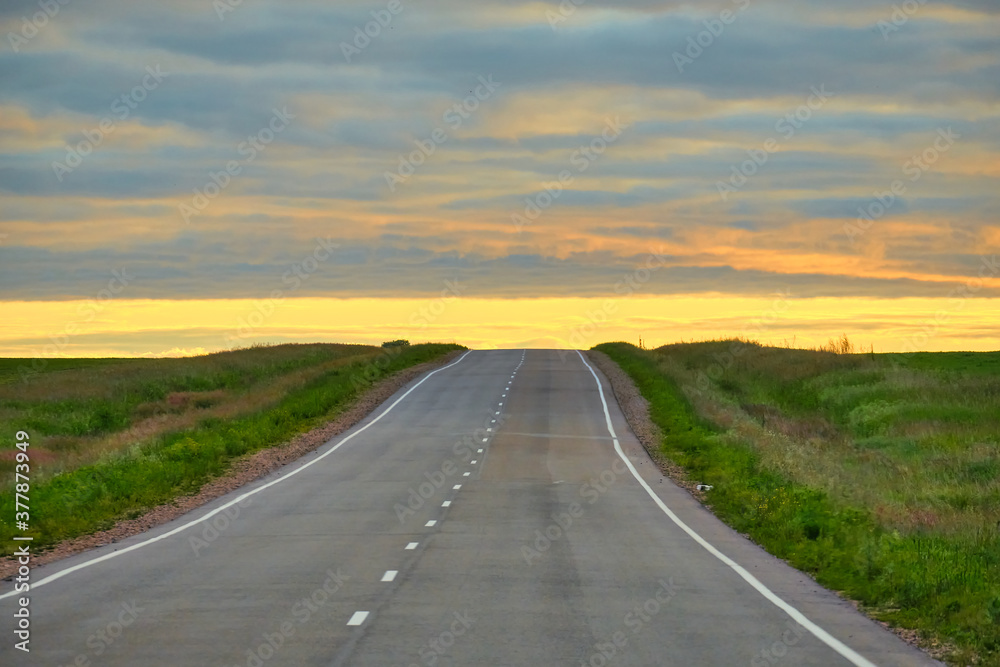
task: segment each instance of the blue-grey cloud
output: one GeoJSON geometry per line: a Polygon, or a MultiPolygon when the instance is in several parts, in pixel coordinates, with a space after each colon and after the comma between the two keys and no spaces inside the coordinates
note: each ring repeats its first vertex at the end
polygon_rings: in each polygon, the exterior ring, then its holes
{"type": "MultiPolygon", "coordinates": [[[[991,0],[955,0],[918,13],[890,35],[882,35],[870,1],[844,0],[832,19],[826,2],[757,0],[697,53],[689,45],[728,2],[705,6],[679,0],[623,0],[585,4],[553,30],[545,15],[560,4],[513,0],[410,4],[349,63],[341,48],[381,5],[363,1],[244,2],[221,21],[210,2],[126,3],[119,0],[75,1],[62,7],[46,31],[19,50],[0,49],[0,104],[22,114],[0,124],[0,222],[27,226],[61,223],[87,231],[106,215],[163,229],[153,242],[126,228],[103,249],[77,249],[8,237],[0,248],[0,293],[5,298],[87,298],[119,266],[135,267],[135,294],[153,297],[258,296],[302,256],[301,229],[321,229],[345,241],[302,294],[387,295],[433,292],[447,276],[459,275],[482,295],[602,294],[635,259],[624,251],[570,252],[586,245],[578,236],[634,247],[642,242],[683,244],[703,230],[743,230],[747,245],[806,219],[830,220],[829,232],[772,246],[774,252],[858,253],[842,235],[841,225],[900,176],[904,162],[934,142],[938,128],[951,127],[962,136],[958,147],[908,187],[887,214],[939,221],[937,230],[883,241],[885,261],[960,279],[994,222],[998,198],[991,164],[1000,150],[1000,37],[988,28],[999,12],[991,0]],[[191,228],[182,225],[176,208],[239,154],[239,145],[266,126],[274,110],[289,105],[298,118],[219,195],[230,203],[267,200],[269,213],[214,203],[191,228]],[[383,174],[444,123],[443,113],[488,74],[503,83],[500,94],[442,145],[396,193],[389,192],[383,174]],[[576,177],[546,209],[608,213],[608,223],[571,229],[563,249],[545,216],[518,235],[507,220],[567,168],[576,177]],[[582,174],[570,157],[603,129],[583,127],[579,118],[621,115],[631,127],[582,174]],[[52,167],[107,117],[122,129],[61,179],[52,167]],[[777,138],[781,149],[723,201],[716,189],[769,138],[777,138]],[[781,135],[781,117],[800,108],[818,86],[834,95],[790,136],[781,135]],[[150,66],[170,73],[121,119],[115,103],[143,83],[150,66]],[[937,18],[947,4],[980,13],[967,20],[937,18]],[[678,71],[675,53],[692,57],[678,71]]],[[[926,282],[740,270],[697,248],[676,247],[677,255],[649,289],[658,294],[708,290],[761,294],[792,280],[808,295],[926,295],[926,282]]],[[[39,9],[36,0],[11,0],[0,5],[0,19],[10,31],[39,9]]]]}

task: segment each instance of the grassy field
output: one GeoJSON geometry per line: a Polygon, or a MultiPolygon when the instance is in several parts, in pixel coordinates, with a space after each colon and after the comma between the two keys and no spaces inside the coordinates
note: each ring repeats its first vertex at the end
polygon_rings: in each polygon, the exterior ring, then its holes
{"type": "Polygon", "coordinates": [[[384,348],[356,345],[315,344],[260,347],[183,359],[49,360],[39,373],[24,374],[32,360],[0,359],[0,433],[7,434],[0,444],[0,476],[13,481],[16,463],[15,432],[30,433],[30,532],[15,531],[14,484],[4,484],[0,498],[0,554],[12,553],[12,534],[32,535],[37,548],[108,527],[118,520],[133,517],[176,496],[195,492],[209,479],[225,472],[236,457],[281,443],[336,416],[350,405],[372,382],[395,371],[436,358],[461,346],[429,344],[384,348]]]}
{"type": "Polygon", "coordinates": [[[1000,665],[1000,353],[848,354],[766,347],[740,340],[670,345],[648,352],[620,342],[598,346],[630,374],[651,404],[651,416],[664,432],[663,451],[700,482],[715,485],[707,496],[714,511],[730,525],[827,586],[859,601],[874,617],[917,632],[927,646],[942,648],[949,664],[1000,665]]]}

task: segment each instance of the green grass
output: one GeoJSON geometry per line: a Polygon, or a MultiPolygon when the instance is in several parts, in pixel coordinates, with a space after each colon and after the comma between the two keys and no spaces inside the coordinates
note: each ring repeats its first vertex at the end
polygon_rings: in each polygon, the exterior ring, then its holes
{"type": "Polygon", "coordinates": [[[141,404],[165,400],[172,393],[187,392],[240,391],[296,370],[351,356],[374,356],[379,348],[357,345],[285,345],[248,349],[180,359],[47,359],[42,371],[24,376],[22,370],[32,368],[31,360],[0,359],[0,373],[6,372],[7,382],[0,386],[0,427],[10,423],[40,436],[90,436],[122,430],[134,421],[136,410],[141,404]]]}
{"type": "Polygon", "coordinates": [[[966,373],[985,373],[1000,377],[1000,353],[958,352],[914,352],[916,353],[877,355],[883,356],[890,361],[903,367],[918,370],[943,371],[956,371],[966,373]]]}
{"type": "Polygon", "coordinates": [[[124,363],[139,365],[146,363],[155,363],[155,360],[139,359],[104,358],[59,358],[43,359],[21,358],[0,358],[0,384],[8,383],[23,378],[33,378],[42,373],[89,368],[106,365],[114,365],[124,363]]]}
{"type": "Polygon", "coordinates": [[[463,348],[447,344],[422,344],[385,350],[367,346],[315,345],[287,345],[230,352],[189,359],[139,360],[72,370],[48,368],[21,392],[0,390],[0,410],[4,410],[0,429],[11,437],[0,450],[13,454],[13,434],[20,429],[31,433],[32,481],[30,496],[31,531],[24,533],[14,530],[15,502],[12,484],[0,491],[0,543],[6,556],[12,552],[12,534],[34,536],[34,546],[43,548],[65,539],[104,529],[121,519],[136,516],[179,495],[193,493],[212,478],[225,472],[235,458],[281,443],[330,419],[346,409],[371,383],[394,372],[463,348]],[[81,432],[91,436],[124,431],[146,414],[136,415],[137,408],[177,393],[188,398],[203,392],[230,397],[228,417],[223,418],[198,408],[195,400],[182,407],[194,417],[189,428],[155,431],[143,440],[118,439],[124,444],[91,464],[69,469],[54,475],[36,475],[34,462],[47,443],[59,442],[66,432],[81,432]],[[54,401],[66,411],[61,420],[59,411],[24,396],[24,392],[42,394],[60,389],[54,401]],[[275,383],[288,390],[267,392],[275,383]]]}
{"type": "Polygon", "coordinates": [[[905,355],[848,354],[766,347],[738,340],[670,345],[648,352],[623,343],[598,345],[631,376],[650,403],[651,416],[664,432],[663,453],[687,469],[697,481],[715,485],[708,497],[713,510],[730,525],[827,586],[861,602],[872,615],[898,626],[918,630],[926,642],[952,645],[947,660],[953,664],[1000,664],[1000,353],[944,353],[905,355]]]}

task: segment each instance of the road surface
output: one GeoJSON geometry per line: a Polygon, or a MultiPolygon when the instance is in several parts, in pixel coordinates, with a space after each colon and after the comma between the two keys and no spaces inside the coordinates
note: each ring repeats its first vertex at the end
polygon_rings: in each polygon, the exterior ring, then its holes
{"type": "Polygon", "coordinates": [[[132,538],[31,571],[29,654],[15,649],[13,584],[5,581],[0,611],[4,626],[0,665],[384,666],[719,665],[926,665],[937,664],[854,611],[852,607],[728,529],[682,490],[662,478],[629,429],[604,376],[575,351],[471,351],[456,362],[410,383],[356,427],[291,465],[179,519],[132,538]]]}

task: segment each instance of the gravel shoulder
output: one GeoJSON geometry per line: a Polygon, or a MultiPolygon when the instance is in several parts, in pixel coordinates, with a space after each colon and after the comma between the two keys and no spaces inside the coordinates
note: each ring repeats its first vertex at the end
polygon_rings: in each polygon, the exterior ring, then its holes
{"type": "MultiPolygon", "coordinates": [[[[451,362],[464,351],[458,350],[447,354],[436,360],[402,370],[376,383],[342,413],[322,426],[297,436],[287,442],[235,460],[227,473],[208,482],[195,494],[177,497],[171,502],[156,507],[137,518],[119,521],[110,529],[64,541],[50,548],[32,555],[32,566],[46,564],[141,533],[178,517],[263,476],[315,450],[336,436],[354,426],[405,385],[422,374],[451,362]]],[[[8,557],[0,561],[0,579],[10,580],[18,569],[17,559],[8,557]]]]}
{"type": "Polygon", "coordinates": [[[697,482],[690,479],[685,470],[663,454],[660,448],[662,434],[658,426],[653,423],[649,415],[649,403],[641,394],[631,378],[612,359],[602,352],[594,350],[586,351],[587,357],[607,378],[631,429],[662,473],[676,484],[687,490],[704,505],[705,493],[697,489],[697,482]]]}

